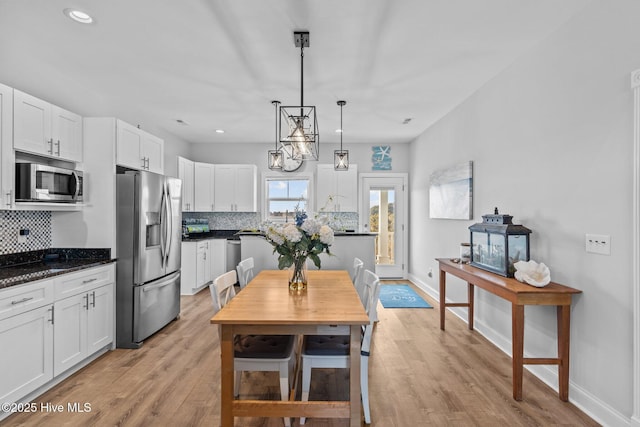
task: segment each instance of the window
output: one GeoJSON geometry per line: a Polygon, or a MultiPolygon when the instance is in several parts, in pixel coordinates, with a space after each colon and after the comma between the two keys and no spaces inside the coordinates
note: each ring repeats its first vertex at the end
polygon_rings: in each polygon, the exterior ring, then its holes
{"type": "Polygon", "coordinates": [[[267,193],[266,198],[268,215],[266,220],[277,222],[292,221],[296,207],[301,210],[308,211],[309,205],[309,179],[295,179],[267,178],[267,193]]]}

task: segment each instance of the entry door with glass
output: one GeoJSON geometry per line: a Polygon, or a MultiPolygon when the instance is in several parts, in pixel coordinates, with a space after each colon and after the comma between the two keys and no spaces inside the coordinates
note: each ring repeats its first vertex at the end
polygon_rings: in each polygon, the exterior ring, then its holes
{"type": "Polygon", "coordinates": [[[402,176],[396,177],[362,176],[362,193],[361,224],[363,224],[363,231],[376,234],[375,245],[375,273],[382,278],[406,278],[405,264],[406,246],[405,226],[406,222],[406,177],[402,176]]]}

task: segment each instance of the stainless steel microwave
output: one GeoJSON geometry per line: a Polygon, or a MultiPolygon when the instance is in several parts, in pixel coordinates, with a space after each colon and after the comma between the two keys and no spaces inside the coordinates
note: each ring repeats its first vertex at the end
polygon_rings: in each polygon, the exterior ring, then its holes
{"type": "Polygon", "coordinates": [[[79,171],[34,163],[16,163],[15,172],[15,188],[16,192],[15,201],[65,202],[69,203],[82,202],[83,198],[83,173],[79,171]]]}

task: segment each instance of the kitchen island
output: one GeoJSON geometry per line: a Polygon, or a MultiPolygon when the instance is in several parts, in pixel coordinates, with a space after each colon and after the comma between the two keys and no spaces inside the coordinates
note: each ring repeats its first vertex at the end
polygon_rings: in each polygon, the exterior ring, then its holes
{"type": "MultiPolygon", "coordinates": [[[[375,272],[375,234],[346,232],[344,233],[336,232],[334,242],[330,247],[331,256],[323,252],[320,256],[322,270],[345,270],[352,271],[355,256],[364,262],[364,268],[375,272]]],[[[262,233],[242,232],[239,234],[241,242],[241,259],[254,257],[254,270],[255,274],[265,269],[278,269],[277,254],[274,254],[273,246],[267,241],[262,233]]],[[[307,263],[309,269],[317,269],[312,261],[307,263]]]]}

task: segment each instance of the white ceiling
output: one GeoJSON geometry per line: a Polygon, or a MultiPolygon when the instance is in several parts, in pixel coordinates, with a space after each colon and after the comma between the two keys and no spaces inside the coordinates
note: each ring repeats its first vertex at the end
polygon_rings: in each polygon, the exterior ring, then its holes
{"type": "Polygon", "coordinates": [[[275,137],[275,113],[270,101],[276,99],[287,105],[300,104],[300,50],[293,45],[293,30],[309,30],[310,46],[304,53],[304,104],[317,106],[321,142],[339,142],[340,109],[335,102],[344,98],[344,141],[374,143],[409,142],[514,61],[580,11],[590,0],[143,0],[0,0],[0,81],[86,116],[116,116],[144,128],[162,129],[190,142],[273,142],[275,137]],[[63,16],[63,9],[73,6],[94,16],[94,25],[80,25],[63,16]],[[176,118],[189,122],[189,126],[176,124],[176,118]],[[225,134],[216,134],[215,129],[225,129],[225,134]]]}

